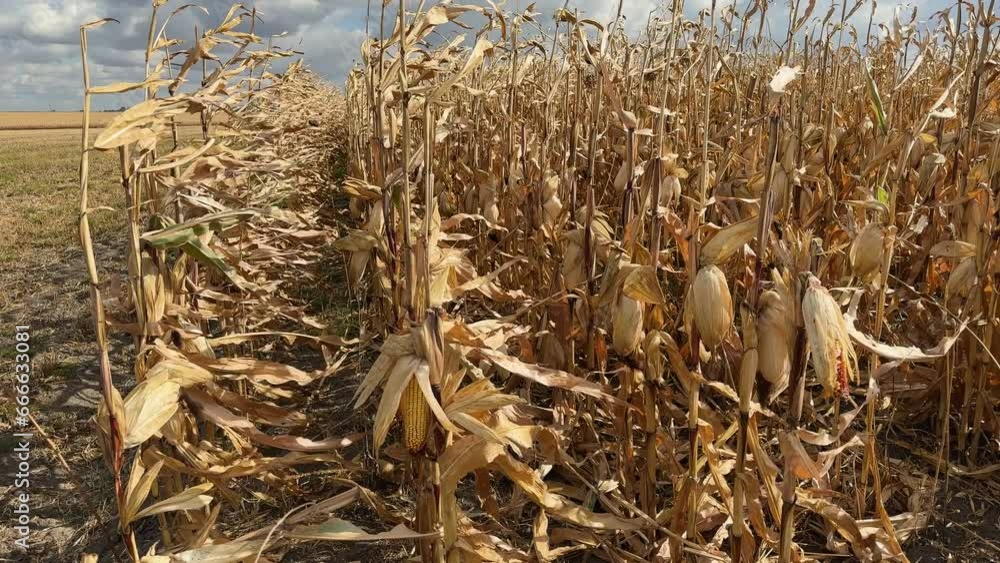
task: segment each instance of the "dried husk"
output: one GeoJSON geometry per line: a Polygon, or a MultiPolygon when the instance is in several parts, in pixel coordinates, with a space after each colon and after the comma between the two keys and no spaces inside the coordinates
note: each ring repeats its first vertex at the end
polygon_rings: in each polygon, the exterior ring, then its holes
{"type": "Polygon", "coordinates": [[[547,199],[543,205],[543,208],[545,223],[550,226],[555,226],[557,222],[558,218],[562,211],[563,205],[558,196],[554,196],[551,198],[547,199]]]}
{"type": "Polygon", "coordinates": [[[160,271],[149,256],[143,256],[141,264],[141,281],[144,298],[145,314],[146,323],[156,323],[163,319],[167,298],[167,294],[165,290],[163,277],[160,275],[160,271]]]}
{"type": "Polygon", "coordinates": [[[885,231],[883,226],[878,223],[868,223],[858,234],[852,243],[849,253],[849,260],[853,271],[856,276],[865,281],[870,281],[878,274],[883,260],[885,231]]]}
{"type": "Polygon", "coordinates": [[[550,171],[542,187],[543,214],[545,223],[550,226],[555,226],[563,208],[563,204],[559,197],[559,177],[550,171]]]}
{"type": "Polygon", "coordinates": [[[671,175],[666,177],[662,186],[661,185],[660,201],[660,205],[666,207],[670,206],[672,203],[680,200],[682,189],[680,178],[673,175],[671,175]]]}
{"type": "Polygon", "coordinates": [[[642,338],[643,318],[643,308],[640,302],[624,295],[620,295],[613,310],[612,327],[612,340],[615,351],[624,356],[628,356],[634,352],[642,338]]]}
{"type": "Polygon", "coordinates": [[[770,290],[760,294],[760,311],[758,319],[758,369],[764,379],[770,383],[772,397],[782,391],[787,385],[791,367],[791,356],[794,334],[787,305],[777,291],[770,290]]]}
{"type": "Polygon", "coordinates": [[[586,280],[585,260],[583,244],[585,233],[582,229],[577,229],[569,233],[565,236],[566,244],[563,254],[563,260],[561,266],[561,270],[566,288],[572,289],[583,284],[586,280]]]}
{"type": "Polygon", "coordinates": [[[724,273],[715,264],[701,267],[692,286],[692,301],[694,321],[705,347],[711,350],[722,342],[731,329],[734,316],[732,299],[724,273]]]}
{"type": "Polygon", "coordinates": [[[650,330],[647,335],[642,346],[645,356],[644,374],[647,381],[654,382],[659,382],[663,381],[666,365],[666,360],[665,349],[666,343],[660,331],[656,330],[650,330]]]}
{"type": "Polygon", "coordinates": [[[965,225],[963,240],[974,244],[978,241],[979,235],[984,230],[984,219],[983,206],[977,198],[972,198],[966,205],[963,217],[965,225]]]}
{"type": "Polygon", "coordinates": [[[628,178],[629,167],[627,162],[623,162],[618,171],[613,182],[613,185],[617,193],[623,193],[628,183],[629,176],[628,178]]]}
{"type": "Polygon", "coordinates": [[[479,187],[479,205],[481,213],[488,223],[493,224],[498,224],[500,219],[499,206],[498,208],[495,179],[484,184],[479,187]]]}
{"type": "Polygon", "coordinates": [[[834,299],[814,276],[810,276],[809,284],[802,302],[802,313],[816,375],[823,388],[823,396],[828,397],[838,392],[842,397],[849,392],[849,382],[857,380],[857,359],[842,312],[834,299]]]}
{"type": "Polygon", "coordinates": [[[961,261],[957,267],[952,271],[945,286],[945,302],[950,303],[955,297],[965,298],[969,296],[972,290],[977,285],[977,274],[975,257],[970,257],[961,261]]]}
{"type": "Polygon", "coordinates": [[[777,167],[774,171],[774,175],[772,181],[772,195],[775,209],[780,209],[784,207],[786,200],[788,196],[789,176],[783,167],[777,167]]]}

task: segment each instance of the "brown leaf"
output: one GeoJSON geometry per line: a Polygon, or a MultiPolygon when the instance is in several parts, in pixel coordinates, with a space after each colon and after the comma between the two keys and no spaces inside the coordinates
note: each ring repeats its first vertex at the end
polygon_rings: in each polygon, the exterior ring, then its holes
{"type": "Polygon", "coordinates": [[[823,475],[822,471],[819,465],[814,462],[804,448],[796,435],[786,432],[781,432],[779,435],[779,442],[784,463],[788,466],[795,478],[800,480],[813,479],[820,479],[823,475]]]}
{"type": "Polygon", "coordinates": [[[371,534],[349,522],[338,518],[332,518],[323,523],[310,526],[299,526],[286,533],[285,536],[293,539],[335,541],[369,541],[404,540],[437,537],[439,533],[418,533],[401,524],[386,532],[371,534]]]}
{"type": "Polygon", "coordinates": [[[507,455],[502,455],[493,460],[493,465],[507,476],[537,504],[556,517],[584,527],[608,530],[634,530],[643,528],[642,521],[624,519],[611,514],[592,512],[573,503],[561,496],[550,492],[544,482],[531,468],[507,455]]]}
{"type": "Polygon", "coordinates": [[[506,448],[498,443],[485,440],[478,436],[472,435],[461,438],[453,443],[444,450],[438,460],[441,478],[441,486],[444,491],[454,491],[457,487],[458,482],[466,475],[475,470],[486,466],[503,453],[506,448]]]}
{"type": "Polygon", "coordinates": [[[203,494],[213,488],[213,483],[204,483],[189,488],[169,498],[149,506],[135,514],[134,519],[138,520],[145,517],[172,511],[197,510],[209,505],[213,499],[213,497],[203,494]]]}
{"type": "Polygon", "coordinates": [[[494,350],[480,349],[479,353],[496,366],[535,382],[546,386],[569,390],[577,393],[618,403],[621,402],[603,387],[563,371],[525,363],[513,357],[494,350]]]}
{"type": "Polygon", "coordinates": [[[639,266],[631,270],[625,278],[622,289],[624,295],[639,302],[658,305],[662,307],[667,305],[653,266],[639,266]]]}
{"type": "Polygon", "coordinates": [[[159,432],[162,427],[172,417],[179,407],[180,385],[175,381],[168,379],[167,374],[161,374],[138,384],[124,400],[124,408],[126,433],[124,441],[124,448],[129,448],[137,446],[159,432]]]}
{"type": "Polygon", "coordinates": [[[738,251],[751,242],[755,237],[759,221],[758,217],[754,216],[737,223],[725,227],[708,240],[701,249],[700,260],[703,265],[718,265],[724,263],[738,251]]]}
{"type": "MultiPolygon", "coordinates": [[[[263,540],[255,541],[233,542],[206,546],[171,555],[162,563],[235,563],[252,558],[257,556],[265,542],[263,540]]],[[[161,561],[153,559],[148,563],[161,563],[161,561]]],[[[143,558],[143,563],[147,563],[147,558],[143,558]]]]}
{"type": "Polygon", "coordinates": [[[900,346],[883,343],[858,330],[855,326],[858,305],[860,301],[861,293],[859,292],[853,296],[847,312],[844,316],[847,330],[851,338],[863,347],[885,359],[917,362],[935,360],[944,356],[956,342],[967,326],[967,320],[962,322],[953,334],[943,337],[935,347],[925,350],[911,346],[900,346]]]}
{"type": "Polygon", "coordinates": [[[272,436],[259,431],[255,428],[247,432],[248,436],[253,442],[290,451],[305,452],[317,452],[345,448],[357,442],[364,435],[359,433],[342,438],[330,438],[318,441],[296,436],[288,435],[272,436]]]}

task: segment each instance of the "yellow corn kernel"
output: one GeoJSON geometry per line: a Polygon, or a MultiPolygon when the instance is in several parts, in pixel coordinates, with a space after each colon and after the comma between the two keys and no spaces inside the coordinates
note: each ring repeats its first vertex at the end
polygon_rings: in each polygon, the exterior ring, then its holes
{"type": "Polygon", "coordinates": [[[404,433],[404,444],[411,453],[416,453],[423,449],[426,442],[430,412],[430,410],[417,381],[414,376],[404,390],[400,403],[400,408],[404,433]]]}

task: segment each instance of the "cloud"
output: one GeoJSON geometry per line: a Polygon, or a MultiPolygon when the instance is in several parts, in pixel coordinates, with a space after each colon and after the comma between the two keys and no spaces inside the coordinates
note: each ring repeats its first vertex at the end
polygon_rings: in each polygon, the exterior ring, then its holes
{"type": "Polygon", "coordinates": [[[78,26],[74,22],[94,18],[95,2],[68,1],[60,5],[52,5],[45,3],[18,4],[15,10],[15,17],[16,31],[27,40],[43,43],[67,43],[72,42],[78,26]]]}
{"type": "MultiPolygon", "coordinates": [[[[5,80],[0,82],[0,110],[78,110],[82,103],[78,26],[86,21],[111,15],[121,22],[94,30],[88,35],[90,66],[93,84],[141,80],[150,9],[150,0],[0,0],[0,46],[5,54],[0,63],[5,80]]],[[[260,18],[254,31],[263,38],[286,31],[288,35],[274,40],[276,45],[305,52],[305,62],[325,78],[341,84],[359,56],[370,2],[366,0],[242,0],[249,6],[256,6],[260,18]]],[[[232,3],[228,0],[202,0],[198,3],[209,11],[208,15],[191,8],[172,18],[167,31],[171,37],[193,38],[195,26],[201,29],[218,24],[232,3]]],[[[623,0],[624,29],[634,37],[643,32],[651,13],[662,14],[670,0],[623,0]]],[[[569,9],[579,9],[581,15],[605,23],[613,19],[619,3],[614,0],[570,0],[569,9]]],[[[782,38],[788,24],[789,12],[786,0],[777,0],[768,11],[767,30],[782,38]]],[[[550,14],[565,4],[566,0],[539,0],[535,3],[543,29],[554,28],[550,14]]],[[[926,21],[933,12],[949,5],[949,0],[908,0],[919,5],[922,20],[926,21]]],[[[118,107],[136,101],[128,96],[101,96],[94,101],[97,109],[118,107]]],[[[896,2],[882,0],[875,15],[875,23],[890,23],[896,2]]],[[[710,8],[711,0],[686,0],[685,17],[696,18],[699,10],[710,8]]],[[[371,33],[377,36],[381,0],[371,0],[372,18],[368,25],[371,33]]],[[[851,19],[863,36],[870,10],[866,5],[851,19]]],[[[386,33],[392,33],[397,2],[392,2],[386,12],[386,33]]],[[[818,0],[814,17],[823,17],[833,0],[818,0]]],[[[507,0],[506,8],[527,7],[531,0],[507,0]]],[[[161,13],[160,21],[183,0],[172,0],[161,13]]],[[[474,26],[482,24],[482,18],[470,14],[462,18],[474,26]]],[[[718,11],[734,0],[717,0],[718,11]]],[[[737,0],[737,9],[742,9],[747,0],[737,0]]],[[[460,0],[485,5],[486,0],[460,0]]],[[[417,0],[407,0],[408,6],[416,6],[417,0]]]]}

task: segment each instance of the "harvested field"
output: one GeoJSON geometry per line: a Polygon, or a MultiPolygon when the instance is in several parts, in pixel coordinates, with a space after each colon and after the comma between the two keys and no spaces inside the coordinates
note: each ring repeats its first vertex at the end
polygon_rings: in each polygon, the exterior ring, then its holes
{"type": "MultiPolygon", "coordinates": [[[[82,129],[83,112],[0,112],[0,131],[35,130],[66,129],[82,129]]],[[[118,116],[120,112],[94,112],[91,117],[91,125],[95,128],[104,127],[118,116]]],[[[183,126],[194,126],[199,125],[198,115],[187,115],[179,118],[178,123],[183,126]]]]}

